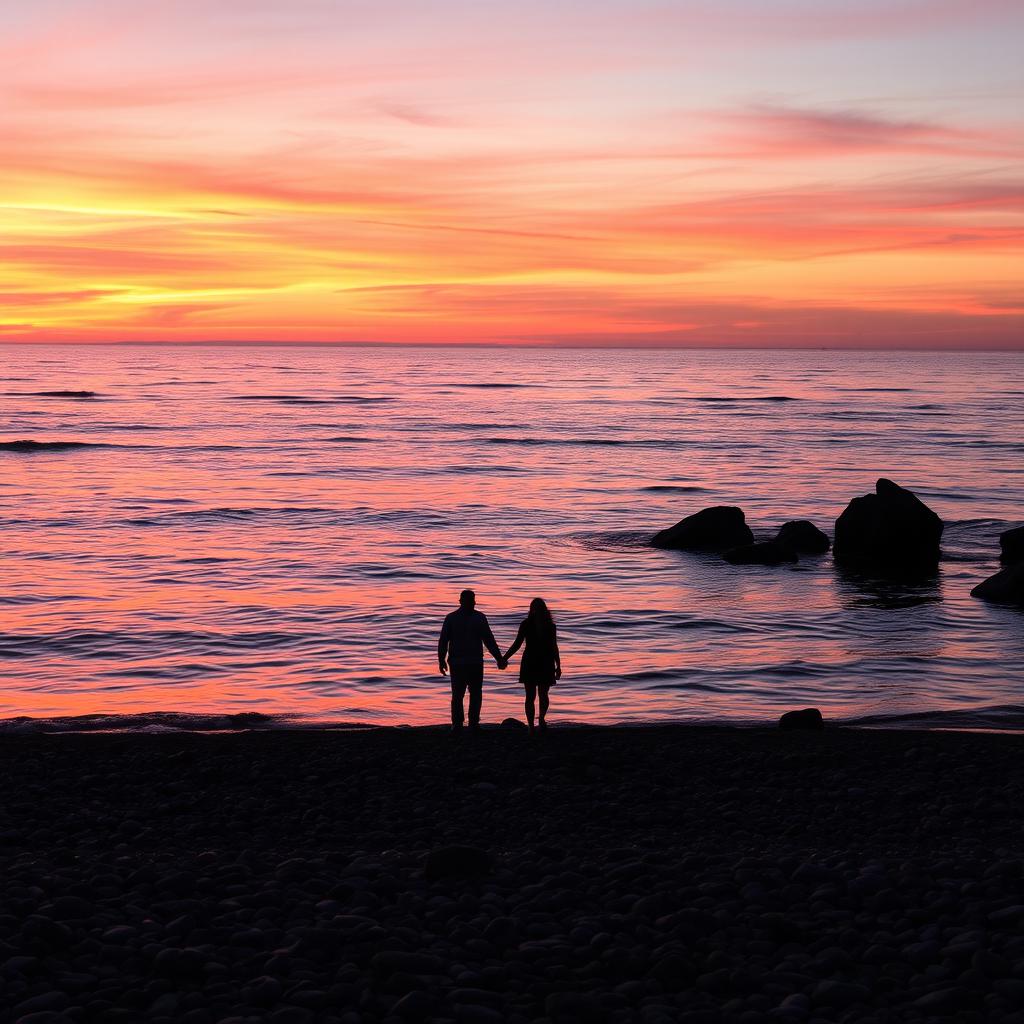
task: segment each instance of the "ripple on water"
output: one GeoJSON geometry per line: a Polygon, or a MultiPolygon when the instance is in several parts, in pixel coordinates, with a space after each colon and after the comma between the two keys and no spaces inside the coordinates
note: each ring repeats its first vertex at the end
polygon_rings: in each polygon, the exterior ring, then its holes
{"type": "MultiPolygon", "coordinates": [[[[20,395],[2,443],[4,563],[1,710],[42,719],[78,710],[236,712],[304,712],[322,721],[440,721],[446,683],[434,674],[438,623],[463,585],[476,586],[500,642],[509,641],[532,595],[548,595],[559,619],[567,673],[554,695],[560,718],[612,721],[664,718],[764,723],[791,706],[821,705],[829,718],[875,725],[1018,728],[1023,611],[973,602],[969,589],[998,565],[998,532],[1020,522],[1024,445],[1004,409],[1024,379],[1024,361],[1004,356],[930,358],[902,354],[533,352],[502,363],[503,387],[492,387],[493,352],[388,350],[278,351],[101,349],[91,353],[87,376],[71,350],[5,350],[4,366],[26,392],[92,391],[98,400],[20,395]],[[935,581],[918,586],[886,584],[839,573],[828,558],[802,560],[796,571],[726,567],[717,556],[653,551],[647,543],[654,530],[705,504],[740,504],[766,530],[795,515],[827,523],[883,474],[915,488],[946,519],[945,557],[935,581]],[[131,444],[153,429],[165,445],[131,444]]],[[[520,714],[517,673],[488,671],[487,715],[520,714]]],[[[139,728],[191,728],[187,721],[152,719],[139,728]]]]}

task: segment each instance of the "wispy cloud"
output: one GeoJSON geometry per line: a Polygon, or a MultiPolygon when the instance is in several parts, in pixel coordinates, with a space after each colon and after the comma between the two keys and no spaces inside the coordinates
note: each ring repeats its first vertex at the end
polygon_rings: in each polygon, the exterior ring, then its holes
{"type": "Polygon", "coordinates": [[[922,120],[893,118],[857,109],[822,110],[763,105],[740,111],[718,112],[707,117],[715,126],[710,152],[719,158],[830,157],[880,153],[967,156],[1010,160],[1024,156],[1024,135],[1019,126],[1012,132],[982,131],[922,120]]]}
{"type": "Polygon", "coordinates": [[[201,71],[133,75],[129,81],[122,76],[91,75],[83,80],[64,82],[30,80],[11,84],[7,90],[7,99],[27,111],[87,111],[104,112],[109,110],[197,104],[215,104],[225,100],[256,99],[261,96],[276,95],[293,90],[310,90],[325,84],[328,76],[297,71],[261,71],[254,68],[234,72],[226,71],[212,73],[201,71]]]}
{"type": "Polygon", "coordinates": [[[371,109],[409,125],[428,128],[448,128],[458,126],[458,121],[451,117],[427,109],[414,103],[388,100],[377,100],[371,104],[371,109]]]}
{"type": "Polygon", "coordinates": [[[38,10],[26,4],[0,46],[0,260],[4,265],[0,320],[6,338],[275,338],[427,341],[526,338],[540,342],[775,343],[788,339],[984,339],[1004,345],[1020,328],[1011,268],[1024,254],[1024,128],[1003,97],[1020,72],[1006,40],[1017,6],[992,0],[867,0],[822,4],[725,0],[719,5],[524,0],[515,5],[399,0],[324,0],[85,4],[52,0],[38,10]],[[929,47],[940,56],[953,47],[978,96],[959,101],[929,47]],[[914,41],[897,69],[890,65],[894,38],[914,41]]]}

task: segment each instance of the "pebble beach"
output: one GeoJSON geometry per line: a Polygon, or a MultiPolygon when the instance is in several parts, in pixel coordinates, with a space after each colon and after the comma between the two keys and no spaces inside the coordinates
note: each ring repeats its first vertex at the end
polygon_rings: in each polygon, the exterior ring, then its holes
{"type": "Polygon", "coordinates": [[[973,1021],[1024,1021],[1024,850],[1021,739],[1001,734],[826,729],[815,733],[672,726],[554,728],[534,741],[510,724],[456,737],[436,728],[388,728],[346,732],[245,731],[217,734],[4,736],[0,749],[5,795],[0,812],[0,1000],[5,1020],[27,1024],[119,1021],[170,1024],[291,1024],[426,1021],[484,1024],[540,1022],[973,1021]]]}

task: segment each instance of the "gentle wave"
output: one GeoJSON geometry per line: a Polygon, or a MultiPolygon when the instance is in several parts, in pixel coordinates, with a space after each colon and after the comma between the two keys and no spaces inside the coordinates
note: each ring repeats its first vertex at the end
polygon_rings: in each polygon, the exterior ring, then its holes
{"type": "Polygon", "coordinates": [[[394,401],[394,397],[386,396],[375,396],[345,395],[325,397],[283,394],[279,395],[267,395],[256,394],[252,395],[238,395],[228,396],[228,400],[242,402],[272,402],[295,405],[366,404],[374,404],[394,401]]]}
{"type": "Polygon", "coordinates": [[[650,545],[650,540],[653,535],[653,531],[622,530],[618,531],[596,531],[578,532],[570,535],[565,539],[569,542],[590,550],[628,551],[632,552],[638,549],[645,549],[653,551],[650,545]]]}
{"type": "Polygon", "coordinates": [[[123,432],[127,433],[161,431],[175,429],[171,427],[148,424],[104,422],[98,422],[86,427],[81,425],[79,429],[87,429],[91,432],[123,432]]]}
{"type": "MultiPolygon", "coordinates": [[[[500,640],[510,640],[532,595],[547,597],[561,626],[566,672],[554,698],[558,721],[691,720],[769,724],[785,709],[817,704],[829,718],[914,713],[943,728],[929,709],[1015,706],[1024,651],[1020,609],[979,603],[970,590],[998,568],[998,534],[1021,520],[1024,468],[1007,395],[1024,387],[1024,360],[1014,357],[816,353],[523,351],[492,378],[493,352],[387,350],[89,349],[86,377],[81,349],[2,348],[0,358],[23,391],[95,390],[97,402],[24,397],[2,402],[10,414],[0,444],[0,520],[5,550],[0,714],[37,716],[172,709],[221,716],[241,711],[301,713],[324,721],[435,722],[445,718],[444,682],[436,674],[436,631],[462,586],[474,586],[500,640]],[[889,584],[841,571],[829,555],[780,569],[727,566],[719,556],[656,551],[649,536],[703,505],[740,504],[756,532],[792,517],[827,524],[881,475],[913,488],[946,520],[945,557],[933,579],[920,586],[889,584]],[[871,394],[899,379],[915,394],[871,394]]],[[[490,722],[522,711],[517,673],[488,670],[485,714],[490,722]]],[[[137,725],[155,732],[186,725],[154,718],[137,725]]]]}
{"type": "Polygon", "coordinates": [[[157,651],[178,655],[185,654],[205,656],[241,651],[261,651],[304,648],[322,643],[323,638],[314,633],[270,631],[232,632],[144,629],[130,631],[100,630],[85,629],[33,634],[0,633],[0,657],[24,658],[58,654],[68,657],[91,658],[109,655],[143,655],[157,651]]]}
{"type": "Polygon", "coordinates": [[[289,519],[300,517],[319,519],[325,517],[342,515],[337,510],[318,507],[223,507],[207,509],[174,511],[151,516],[131,518],[125,521],[127,525],[140,526],[171,525],[194,523],[228,523],[234,521],[247,521],[253,519],[289,519]]]}
{"type": "Polygon", "coordinates": [[[99,396],[97,392],[85,390],[45,390],[41,391],[21,392],[4,392],[10,396],[57,398],[79,400],[95,399],[99,396]]]}
{"type": "Polygon", "coordinates": [[[988,530],[1001,532],[1019,525],[1021,521],[995,518],[969,518],[957,520],[946,520],[945,525],[946,532],[958,528],[974,528],[983,527],[988,530]]]}
{"type": "Polygon", "coordinates": [[[641,487],[640,490],[646,492],[685,493],[706,492],[708,488],[695,485],[683,485],[661,484],[641,487]]]}
{"type": "Polygon", "coordinates": [[[551,447],[579,446],[610,447],[628,447],[641,448],[654,447],[665,448],[678,447],[680,442],[664,439],[585,438],[548,438],[526,437],[519,438],[497,436],[482,439],[482,443],[497,445],[551,447]]]}
{"type": "MultiPolygon", "coordinates": [[[[388,728],[368,720],[378,716],[370,708],[344,708],[345,717],[244,711],[231,713],[185,713],[181,712],[103,713],[49,717],[17,716],[0,720],[0,735],[21,735],[99,733],[145,734],[262,731],[322,731],[388,728]]],[[[1024,705],[998,705],[973,709],[943,709],[849,717],[825,715],[826,728],[905,730],[910,731],[945,730],[1024,733],[1024,705]]],[[[733,719],[712,721],[695,717],[652,718],[647,722],[625,721],[620,724],[632,728],[659,727],[668,724],[679,724],[694,728],[776,729],[778,716],[773,714],[762,717],[737,717],[733,719]]],[[[636,673],[632,680],[656,687],[664,672],[636,673]]],[[[695,683],[690,686],[696,692],[716,693],[720,688],[708,683],[695,683]]],[[[558,722],[560,728],[586,727],[586,723],[569,719],[558,722]]]]}
{"type": "Polygon", "coordinates": [[[767,396],[690,396],[689,400],[697,402],[714,403],[770,402],[775,403],[799,401],[800,399],[794,396],[782,395],[769,395],[767,396]]]}
{"type": "Polygon", "coordinates": [[[0,451],[5,451],[17,453],[28,453],[52,451],[60,451],[91,448],[127,447],[129,446],[113,445],[101,442],[61,441],[51,441],[43,442],[25,439],[7,442],[0,442],[0,451]]]}
{"type": "Polygon", "coordinates": [[[425,526],[441,527],[450,524],[450,518],[442,513],[417,509],[400,509],[378,510],[365,507],[345,509],[310,506],[282,506],[278,507],[227,507],[160,512],[152,515],[128,518],[121,525],[140,527],[218,525],[241,523],[265,522],[269,524],[326,525],[377,525],[418,523],[425,526]]]}
{"type": "Polygon", "coordinates": [[[78,733],[85,732],[126,732],[135,733],[190,732],[215,732],[278,728],[289,728],[290,716],[270,715],[257,712],[245,712],[222,714],[206,714],[167,712],[149,712],[136,714],[92,714],[75,716],[39,717],[21,716],[0,720],[0,734],[78,733]]]}
{"type": "Polygon", "coordinates": [[[442,382],[436,386],[448,388],[485,389],[515,389],[534,388],[542,386],[537,384],[530,384],[507,382],[450,382],[442,382]]]}
{"type": "Polygon", "coordinates": [[[897,713],[874,714],[844,719],[843,724],[858,727],[881,728],[934,729],[991,730],[996,731],[1024,731],[1024,705],[997,705],[970,709],[942,709],[897,713]]]}

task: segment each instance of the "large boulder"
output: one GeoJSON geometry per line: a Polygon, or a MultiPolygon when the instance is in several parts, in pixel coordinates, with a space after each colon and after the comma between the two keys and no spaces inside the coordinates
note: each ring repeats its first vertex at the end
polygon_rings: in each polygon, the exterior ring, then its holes
{"type": "Polygon", "coordinates": [[[830,541],[827,535],[811,522],[807,520],[798,520],[785,522],[780,528],[774,540],[776,544],[784,546],[799,554],[824,554],[830,549],[830,541]]]}
{"type": "Polygon", "coordinates": [[[1004,603],[1024,604],[1024,560],[1007,566],[975,587],[971,592],[972,596],[988,601],[1004,603]]]}
{"type": "Polygon", "coordinates": [[[937,565],[943,528],[943,520],[910,491],[886,479],[878,479],[875,493],[852,499],[835,524],[834,553],[837,562],[886,575],[933,570],[937,565]]]}
{"type": "Polygon", "coordinates": [[[1006,531],[1000,535],[1001,558],[1002,564],[1009,565],[1024,561],[1024,526],[1006,531]]]}
{"type": "Polygon", "coordinates": [[[824,728],[824,723],[821,711],[815,707],[786,712],[780,717],[778,727],[783,730],[802,731],[817,731],[824,728]]]}
{"type": "Polygon", "coordinates": [[[652,538],[651,544],[659,548],[685,550],[722,550],[753,543],[753,535],[746,523],[743,511],[735,506],[716,506],[707,508],[685,518],[674,526],[659,532],[652,538]]]}
{"type": "Polygon", "coordinates": [[[727,550],[723,555],[724,559],[732,564],[749,564],[773,566],[785,563],[794,563],[798,561],[798,556],[793,549],[776,541],[747,544],[727,550]]]}

